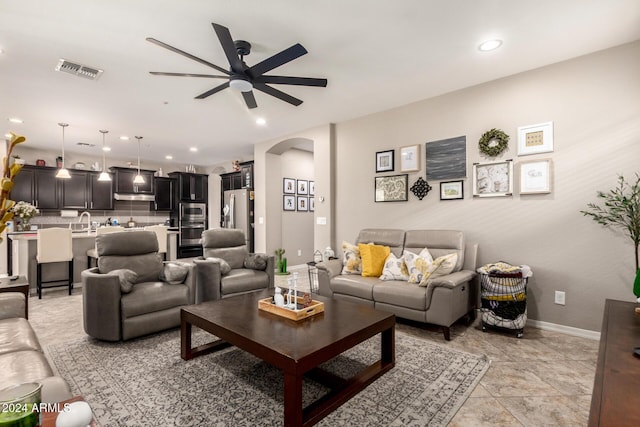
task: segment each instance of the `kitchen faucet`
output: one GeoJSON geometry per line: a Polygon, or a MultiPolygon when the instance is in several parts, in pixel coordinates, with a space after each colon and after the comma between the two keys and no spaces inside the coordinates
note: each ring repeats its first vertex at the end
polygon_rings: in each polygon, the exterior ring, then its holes
{"type": "Polygon", "coordinates": [[[91,216],[89,212],[87,211],[83,211],[85,212],[82,212],[79,218],[78,223],[80,224],[82,223],[82,219],[85,215],[86,213],[87,219],[87,230],[90,234],[91,230],[91,216]]]}

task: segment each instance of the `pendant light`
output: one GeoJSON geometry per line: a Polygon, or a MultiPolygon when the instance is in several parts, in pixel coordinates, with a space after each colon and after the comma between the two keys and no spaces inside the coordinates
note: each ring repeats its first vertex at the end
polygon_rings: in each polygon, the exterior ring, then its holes
{"type": "Polygon", "coordinates": [[[62,127],[62,165],[61,169],[59,169],[54,178],[68,179],[72,178],[71,177],[68,170],[65,167],[65,163],[64,165],[65,159],[64,148],[65,132],[65,128],[69,125],[66,123],[58,123],[58,125],[62,127]]]}
{"type": "Polygon", "coordinates": [[[100,130],[98,131],[102,133],[102,142],[103,160],[103,164],[102,171],[98,177],[98,181],[104,182],[108,182],[112,181],[112,179],[110,175],[107,171],[106,169],[106,165],[105,134],[108,133],[108,130],[100,130]]]}
{"type": "Polygon", "coordinates": [[[139,141],[144,137],[140,136],[135,136],[135,137],[138,141],[138,163],[137,174],[134,179],[133,182],[135,184],[144,184],[145,180],[144,179],[140,173],[140,146],[141,142],[139,141]]]}

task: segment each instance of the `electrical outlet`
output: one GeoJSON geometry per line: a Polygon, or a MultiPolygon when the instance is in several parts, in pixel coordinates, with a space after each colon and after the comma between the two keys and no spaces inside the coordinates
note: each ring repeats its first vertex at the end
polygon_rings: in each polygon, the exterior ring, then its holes
{"type": "Polygon", "coordinates": [[[302,256],[302,251],[299,249],[297,252],[298,257],[299,256],[302,256]]]}
{"type": "Polygon", "coordinates": [[[565,305],[565,292],[563,291],[555,291],[555,304],[564,305],[565,305]]]}

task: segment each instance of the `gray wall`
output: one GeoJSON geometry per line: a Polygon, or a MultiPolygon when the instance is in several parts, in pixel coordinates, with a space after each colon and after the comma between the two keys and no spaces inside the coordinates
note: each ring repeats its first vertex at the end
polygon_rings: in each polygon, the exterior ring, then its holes
{"type": "Polygon", "coordinates": [[[407,229],[459,229],[465,232],[468,240],[480,243],[479,265],[500,260],[532,266],[534,274],[529,290],[529,317],[541,321],[589,330],[600,330],[605,298],[633,301],[632,286],[634,274],[633,246],[630,239],[602,227],[579,213],[590,202],[596,201],[596,191],[614,188],[619,173],[631,179],[640,169],[640,41],[604,51],[336,125],[336,243],[355,240],[358,230],[365,227],[393,227],[407,229]],[[411,194],[407,203],[374,203],[375,151],[394,149],[407,145],[421,144],[423,160],[421,172],[409,174],[410,184],[424,174],[424,142],[459,136],[467,136],[467,175],[464,201],[439,201],[438,181],[430,182],[434,189],[422,202],[411,194]],[[511,135],[508,151],[497,158],[521,161],[550,157],[553,161],[553,193],[546,195],[519,195],[503,198],[472,198],[471,193],[471,163],[491,160],[479,155],[478,140],[484,132],[495,127],[511,135]],[[530,156],[516,156],[517,127],[554,121],[554,152],[530,156]],[[566,306],[554,304],[554,290],[566,291],[566,306]]]}

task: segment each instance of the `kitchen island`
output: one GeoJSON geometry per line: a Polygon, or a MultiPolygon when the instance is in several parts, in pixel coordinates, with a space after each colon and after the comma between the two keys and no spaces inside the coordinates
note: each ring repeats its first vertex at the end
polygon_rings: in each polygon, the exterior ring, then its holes
{"type": "MultiPolygon", "coordinates": [[[[7,234],[9,246],[8,251],[10,274],[24,276],[30,282],[30,291],[32,295],[36,294],[36,275],[37,265],[36,261],[37,247],[37,230],[27,232],[15,232],[7,234]]],[[[74,275],[73,283],[81,283],[81,272],[88,268],[87,259],[87,250],[95,247],[96,231],[73,231],[72,236],[72,243],[74,275]]],[[[44,281],[54,280],[67,277],[67,265],[63,263],[54,263],[43,265],[42,273],[44,281]]],[[[167,235],[167,260],[176,260],[177,256],[178,236],[179,232],[169,228],[167,235]]],[[[124,231],[140,231],[140,228],[132,228],[124,231]]]]}

